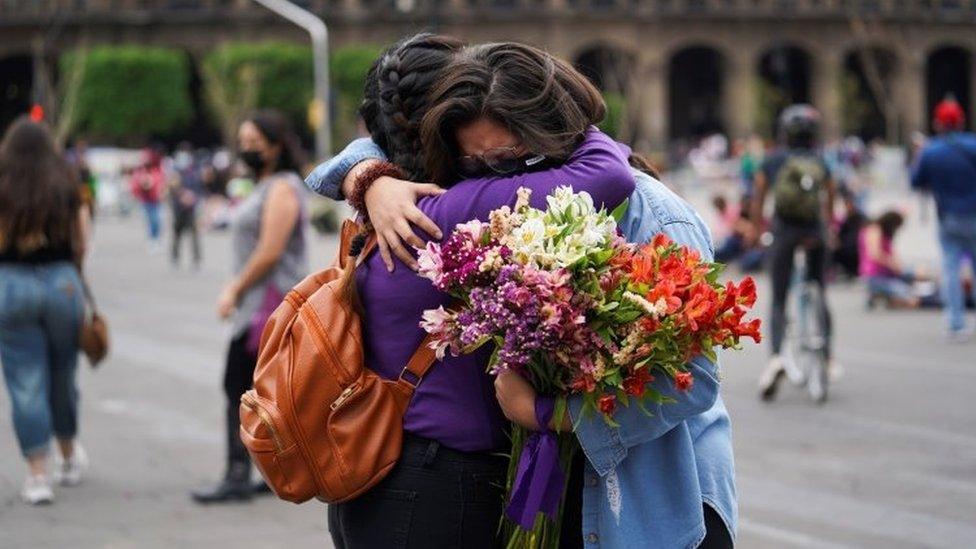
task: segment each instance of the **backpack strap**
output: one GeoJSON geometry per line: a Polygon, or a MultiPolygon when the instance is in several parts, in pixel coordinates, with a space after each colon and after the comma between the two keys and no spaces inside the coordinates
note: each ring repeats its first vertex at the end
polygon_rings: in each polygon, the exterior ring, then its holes
{"type": "Polygon", "coordinates": [[[408,363],[399,376],[397,383],[407,389],[412,393],[420,383],[426,374],[436,361],[436,355],[434,350],[430,347],[433,337],[431,334],[427,334],[417,349],[411,357],[408,363]]]}

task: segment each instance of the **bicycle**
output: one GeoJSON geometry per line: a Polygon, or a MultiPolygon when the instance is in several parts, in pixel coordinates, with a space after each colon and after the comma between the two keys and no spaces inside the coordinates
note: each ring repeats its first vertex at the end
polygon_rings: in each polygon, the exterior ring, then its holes
{"type": "Polygon", "coordinates": [[[827,401],[829,383],[828,368],[828,341],[823,292],[817,282],[807,278],[807,250],[819,242],[813,241],[798,247],[794,257],[793,293],[796,297],[796,322],[790,322],[787,327],[786,341],[784,347],[783,366],[788,379],[795,385],[805,389],[814,402],[821,404],[827,401]]]}

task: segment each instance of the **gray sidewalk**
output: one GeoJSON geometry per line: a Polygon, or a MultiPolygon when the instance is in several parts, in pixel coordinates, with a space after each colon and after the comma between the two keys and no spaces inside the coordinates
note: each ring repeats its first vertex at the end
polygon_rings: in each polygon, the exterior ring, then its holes
{"type": "MultiPolygon", "coordinates": [[[[0,547],[100,548],[145,547],[329,547],[325,505],[313,502],[298,506],[265,498],[254,503],[202,508],[191,503],[187,491],[220,475],[223,455],[221,372],[228,332],[215,318],[213,303],[227,272],[227,235],[208,235],[205,239],[205,267],[201,273],[171,272],[167,256],[146,254],[141,219],[104,218],[98,224],[91,273],[95,289],[114,330],[113,355],[96,373],[82,367],[82,439],[94,463],[88,479],[81,487],[59,490],[55,505],[38,509],[23,507],[17,496],[24,471],[10,425],[9,400],[0,392],[0,547]]],[[[824,408],[809,403],[800,392],[786,386],[779,401],[764,405],[756,399],[755,381],[765,358],[765,348],[752,345],[724,360],[724,395],[734,422],[741,518],[739,548],[831,547],[966,547],[976,538],[976,430],[972,402],[976,387],[975,343],[950,348],[941,342],[941,316],[936,312],[866,312],[859,286],[838,286],[831,293],[837,328],[837,355],[848,371],[824,408]]],[[[935,260],[931,227],[914,227],[905,243],[922,259],[935,260]]],[[[320,267],[332,259],[332,241],[315,237],[313,263],[320,267]]]]}

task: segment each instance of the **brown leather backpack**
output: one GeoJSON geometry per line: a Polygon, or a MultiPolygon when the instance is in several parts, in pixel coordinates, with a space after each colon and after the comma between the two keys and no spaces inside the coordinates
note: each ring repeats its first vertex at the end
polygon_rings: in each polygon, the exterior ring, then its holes
{"type": "Polygon", "coordinates": [[[262,335],[253,388],[242,395],[240,435],[253,460],[274,492],[281,498],[298,504],[314,497],[332,503],[354,499],[384,478],[400,457],[403,433],[402,418],[414,390],[436,358],[424,339],[397,380],[385,380],[365,366],[359,309],[355,293],[354,270],[370,250],[362,250],[361,228],[349,220],[342,227],[339,257],[333,267],[309,276],[290,291],[268,321],[262,335]]]}

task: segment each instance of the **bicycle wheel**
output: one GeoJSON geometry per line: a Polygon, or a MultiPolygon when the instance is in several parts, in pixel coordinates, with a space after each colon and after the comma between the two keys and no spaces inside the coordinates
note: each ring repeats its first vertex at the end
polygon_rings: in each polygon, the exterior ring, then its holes
{"type": "Polygon", "coordinates": [[[806,385],[809,395],[815,402],[822,403],[826,401],[828,392],[826,320],[823,316],[823,295],[818,284],[811,282],[803,283],[800,299],[798,347],[803,369],[806,374],[806,385]]]}

